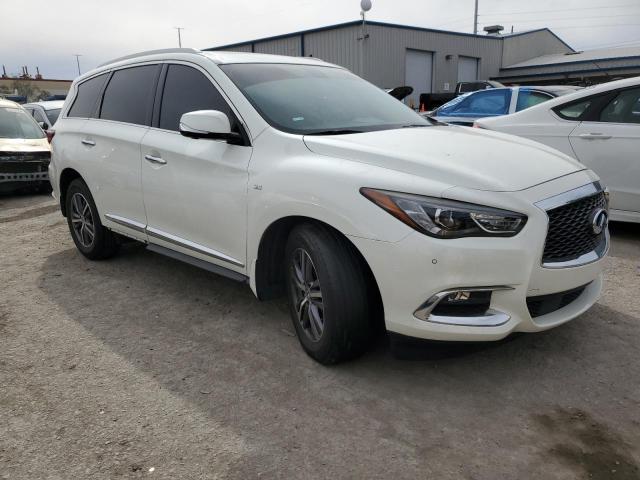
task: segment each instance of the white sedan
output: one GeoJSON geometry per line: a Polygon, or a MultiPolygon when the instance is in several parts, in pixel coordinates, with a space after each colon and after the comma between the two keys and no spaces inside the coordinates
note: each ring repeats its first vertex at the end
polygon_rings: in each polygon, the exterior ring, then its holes
{"type": "Polygon", "coordinates": [[[610,191],[611,218],[617,221],[640,222],[640,76],[595,86],[544,103],[514,114],[500,117],[478,120],[473,126],[521,136],[543,143],[573,157],[596,172],[610,191]]]}

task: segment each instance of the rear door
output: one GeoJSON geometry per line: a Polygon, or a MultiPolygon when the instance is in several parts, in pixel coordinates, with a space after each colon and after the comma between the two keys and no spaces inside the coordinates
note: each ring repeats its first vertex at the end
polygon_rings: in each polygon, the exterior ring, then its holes
{"type": "Polygon", "coordinates": [[[150,126],[155,90],[161,66],[157,64],[147,64],[115,70],[111,75],[104,90],[96,118],[89,119],[84,127],[81,142],[87,154],[87,158],[92,164],[88,170],[91,174],[91,190],[102,216],[102,221],[106,225],[138,238],[145,238],[144,229],[146,221],[141,185],[141,173],[140,142],[150,126]]]}
{"type": "Polygon", "coordinates": [[[149,241],[192,255],[237,271],[243,271],[246,257],[246,231],[248,166],[252,150],[250,145],[233,145],[221,140],[187,138],[179,133],[179,120],[184,113],[200,110],[218,110],[228,115],[233,130],[241,132],[238,116],[207,72],[194,64],[173,63],[166,66],[161,80],[163,87],[158,96],[159,109],[154,120],[154,125],[145,136],[142,143],[142,179],[147,216],[149,241]]]}
{"type": "Polygon", "coordinates": [[[579,161],[595,171],[601,178],[603,183],[611,190],[611,209],[640,213],[640,86],[615,92],[611,96],[599,109],[582,122],[570,135],[570,142],[579,161]]]}

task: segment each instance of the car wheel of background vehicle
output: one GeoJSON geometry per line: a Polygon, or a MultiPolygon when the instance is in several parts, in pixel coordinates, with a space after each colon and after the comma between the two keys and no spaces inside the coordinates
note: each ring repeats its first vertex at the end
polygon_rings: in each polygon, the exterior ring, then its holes
{"type": "Polygon", "coordinates": [[[286,269],[289,301],[292,320],[302,347],[313,358],[323,364],[332,364],[358,356],[368,347],[371,334],[371,305],[376,302],[369,302],[365,272],[354,247],[336,232],[317,224],[304,224],[295,228],[289,236],[286,249],[286,269]]]}
{"type": "Polygon", "coordinates": [[[71,182],[66,194],[66,202],[67,222],[74,242],[79,251],[86,257],[93,260],[104,259],[111,257],[117,252],[119,245],[117,237],[114,233],[102,226],[94,200],[85,182],[80,179],[76,179],[71,182]]]}

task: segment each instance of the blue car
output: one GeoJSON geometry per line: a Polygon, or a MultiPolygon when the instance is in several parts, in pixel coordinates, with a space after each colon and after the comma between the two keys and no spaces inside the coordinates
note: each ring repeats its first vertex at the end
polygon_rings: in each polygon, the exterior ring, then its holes
{"type": "Polygon", "coordinates": [[[428,116],[442,122],[467,126],[472,126],[475,120],[482,118],[500,116],[517,112],[554,98],[574,92],[582,87],[570,86],[528,86],[526,87],[516,87],[494,88],[477,91],[462,95],[454,99],[428,114],[428,116]]]}

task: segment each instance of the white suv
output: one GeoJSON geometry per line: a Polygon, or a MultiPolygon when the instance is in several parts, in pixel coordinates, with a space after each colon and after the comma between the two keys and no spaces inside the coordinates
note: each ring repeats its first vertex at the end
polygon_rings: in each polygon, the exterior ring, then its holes
{"type": "Polygon", "coordinates": [[[595,174],[565,155],[534,142],[483,130],[433,124],[374,86],[341,68],[316,59],[182,49],[150,52],[118,59],[75,80],[56,127],[50,171],[52,184],[78,250],[91,260],[113,256],[123,236],[146,243],[149,249],[247,283],[260,300],[288,294],[293,322],[304,351],[321,363],[332,363],[358,355],[367,347],[376,319],[383,318],[387,331],[406,336],[453,341],[498,340],[513,332],[535,332],[557,326],[583,313],[597,300],[602,288],[602,259],[608,249],[607,197],[595,174]]]}

